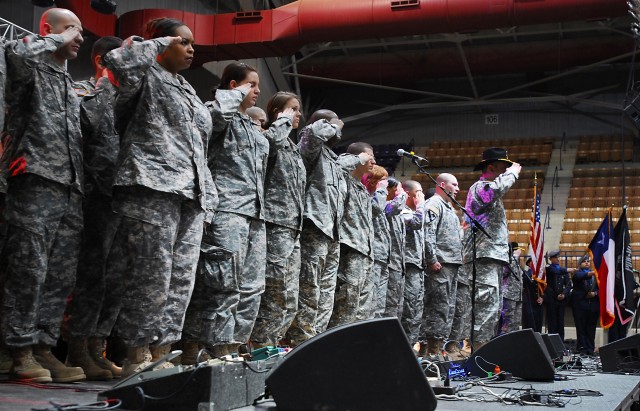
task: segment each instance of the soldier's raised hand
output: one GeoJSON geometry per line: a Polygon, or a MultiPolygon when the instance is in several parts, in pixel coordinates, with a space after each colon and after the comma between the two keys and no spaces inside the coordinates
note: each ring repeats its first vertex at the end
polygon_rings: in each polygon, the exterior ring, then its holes
{"type": "Polygon", "coordinates": [[[63,39],[63,46],[79,40],[82,43],[82,31],[81,27],[73,25],[69,27],[64,31],[60,34],[63,39]]]}
{"type": "Polygon", "coordinates": [[[506,169],[506,171],[510,171],[517,175],[518,177],[522,167],[519,163],[513,163],[511,166],[506,169]]]}
{"type": "Polygon", "coordinates": [[[291,108],[286,108],[281,112],[277,114],[277,118],[286,117],[293,121],[294,116],[296,111],[291,108]]]}
{"type": "Polygon", "coordinates": [[[241,91],[243,95],[244,95],[248,94],[252,87],[252,84],[250,83],[246,83],[244,84],[243,84],[234,88],[236,90],[241,91]]]}
{"type": "Polygon", "coordinates": [[[334,124],[335,125],[341,130],[344,126],[344,125],[343,121],[338,118],[332,118],[329,122],[330,124],[334,124]]]}

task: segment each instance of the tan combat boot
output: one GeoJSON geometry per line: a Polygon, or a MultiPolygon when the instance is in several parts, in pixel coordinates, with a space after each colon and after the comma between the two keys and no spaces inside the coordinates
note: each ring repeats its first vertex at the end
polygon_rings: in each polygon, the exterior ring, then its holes
{"type": "Polygon", "coordinates": [[[40,365],[33,356],[32,347],[28,346],[29,347],[16,347],[11,349],[12,364],[9,371],[9,380],[26,381],[30,382],[43,383],[52,382],[51,374],[49,370],[40,365]]]}
{"type": "Polygon", "coordinates": [[[127,357],[124,362],[121,375],[124,379],[125,378],[138,372],[147,367],[151,364],[151,356],[148,345],[144,345],[137,347],[128,347],[127,352],[127,357]]]}
{"type": "Polygon", "coordinates": [[[81,367],[88,380],[101,381],[111,380],[113,377],[111,371],[101,368],[93,359],[90,355],[87,346],[87,340],[83,338],[72,338],[68,345],[68,352],[66,362],[66,366],[81,367]]]}
{"type": "Polygon", "coordinates": [[[44,368],[50,371],[51,377],[54,382],[64,383],[81,381],[86,379],[83,369],[79,367],[67,367],[55,357],[51,351],[51,347],[46,345],[37,345],[33,347],[33,355],[37,362],[44,368]]]}
{"type": "Polygon", "coordinates": [[[448,357],[449,357],[453,360],[464,360],[470,355],[462,351],[458,342],[454,340],[450,340],[444,344],[444,348],[448,357]]]}
{"type": "Polygon", "coordinates": [[[114,378],[120,377],[122,372],[122,368],[117,366],[116,364],[104,357],[104,348],[103,343],[101,337],[90,337],[88,340],[88,349],[89,355],[98,366],[103,369],[110,371],[114,378]]]}
{"type": "Polygon", "coordinates": [[[8,374],[13,363],[13,360],[11,356],[10,350],[6,346],[2,345],[0,345],[0,374],[8,374]]]}
{"type": "MultiPolygon", "coordinates": [[[[152,357],[150,362],[155,362],[159,360],[163,357],[171,352],[171,344],[168,344],[160,346],[149,346],[152,357]]],[[[170,361],[166,361],[154,368],[155,369],[174,368],[174,364],[170,361]]]]}
{"type": "Polygon", "coordinates": [[[443,348],[445,341],[441,339],[435,338],[429,338],[427,339],[428,343],[428,353],[431,354],[438,355],[442,355],[443,351],[443,348]]]}
{"type": "Polygon", "coordinates": [[[461,350],[462,351],[466,354],[470,355],[472,350],[471,351],[471,347],[470,340],[467,338],[463,340],[463,346],[461,350]]]}
{"type": "Polygon", "coordinates": [[[181,356],[181,365],[196,365],[197,356],[200,350],[198,342],[189,340],[182,340],[182,350],[183,352],[181,356]]]}

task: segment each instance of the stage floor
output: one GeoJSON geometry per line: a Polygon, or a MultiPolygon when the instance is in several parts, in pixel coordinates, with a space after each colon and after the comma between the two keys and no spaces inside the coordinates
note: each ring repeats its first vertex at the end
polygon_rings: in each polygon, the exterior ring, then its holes
{"type": "MultiPolygon", "coordinates": [[[[565,409],[581,409],[603,411],[629,410],[634,401],[638,401],[640,394],[640,375],[629,375],[596,373],[592,375],[573,376],[563,373],[573,379],[549,383],[531,382],[504,382],[483,387],[475,386],[468,390],[461,391],[460,394],[466,397],[481,398],[492,400],[497,399],[486,390],[498,395],[505,393],[515,395],[518,390],[532,388],[542,394],[543,398],[550,392],[559,392],[565,390],[586,393],[597,391],[604,395],[597,396],[559,397],[565,404],[565,409]]],[[[87,404],[96,401],[98,392],[110,389],[118,380],[106,382],[86,382],[70,384],[49,384],[39,387],[7,383],[5,377],[0,377],[0,411],[17,411],[38,410],[51,408],[51,402],[59,404],[87,404]]],[[[508,406],[495,402],[488,403],[484,401],[473,402],[460,400],[450,401],[438,399],[437,410],[449,411],[460,410],[485,410],[489,407],[504,407],[508,406]]],[[[249,406],[236,409],[245,411],[277,409],[272,401],[267,401],[255,407],[249,406]]],[[[540,405],[517,406],[519,410],[541,410],[540,405]]]]}
{"type": "MultiPolygon", "coordinates": [[[[602,392],[602,396],[559,397],[565,404],[565,408],[605,411],[612,410],[629,410],[634,401],[638,401],[640,394],[640,375],[628,375],[595,373],[597,374],[571,377],[576,379],[549,383],[531,382],[504,382],[483,387],[476,386],[468,390],[461,391],[460,394],[468,398],[484,399],[494,401],[496,398],[486,390],[498,395],[506,393],[514,395],[517,391],[532,388],[545,395],[549,392],[557,392],[565,390],[586,393],[593,391],[602,392]]],[[[71,384],[49,384],[38,387],[6,383],[6,379],[0,377],[0,410],[15,411],[39,410],[51,408],[51,401],[60,404],[88,404],[96,400],[98,392],[110,389],[118,380],[106,382],[87,382],[71,384]]],[[[507,406],[496,402],[476,401],[449,401],[439,398],[437,410],[485,410],[488,406],[501,407],[507,406]]],[[[244,411],[277,409],[273,401],[266,401],[255,407],[249,406],[236,409],[244,411]]],[[[520,409],[540,410],[540,406],[530,405],[517,407],[520,409]]]]}

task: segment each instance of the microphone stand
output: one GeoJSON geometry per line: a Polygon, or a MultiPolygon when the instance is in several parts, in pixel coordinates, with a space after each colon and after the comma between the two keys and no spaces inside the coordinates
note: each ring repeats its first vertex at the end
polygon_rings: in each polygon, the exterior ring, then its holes
{"type": "MultiPolygon", "coordinates": [[[[470,342],[472,355],[475,350],[474,345],[475,311],[475,302],[476,280],[477,276],[476,267],[476,242],[477,232],[480,231],[490,239],[492,238],[474,217],[471,216],[464,206],[463,206],[452,196],[450,192],[443,190],[443,191],[451,201],[454,204],[463,212],[471,223],[472,258],[472,281],[471,304],[471,323],[470,342]]],[[[427,175],[436,187],[438,186],[437,182],[425,168],[419,164],[419,160],[413,157],[412,161],[418,168],[420,173],[427,175]]]]}

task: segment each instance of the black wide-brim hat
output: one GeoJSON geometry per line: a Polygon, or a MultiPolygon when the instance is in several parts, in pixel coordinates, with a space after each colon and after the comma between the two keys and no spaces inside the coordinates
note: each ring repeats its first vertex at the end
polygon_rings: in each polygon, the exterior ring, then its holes
{"type": "Polygon", "coordinates": [[[476,171],[483,169],[485,166],[494,162],[501,161],[508,163],[510,165],[514,164],[514,162],[508,159],[507,150],[502,148],[497,148],[493,147],[485,150],[482,155],[482,161],[475,166],[473,170],[476,171]]]}

